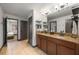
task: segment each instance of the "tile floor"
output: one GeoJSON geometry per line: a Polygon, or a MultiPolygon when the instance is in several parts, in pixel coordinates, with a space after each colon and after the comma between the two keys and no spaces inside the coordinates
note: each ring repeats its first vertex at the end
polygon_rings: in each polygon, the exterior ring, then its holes
{"type": "Polygon", "coordinates": [[[0,55],[6,55],[7,47],[6,45],[5,45],[0,52],[0,55]]]}
{"type": "Polygon", "coordinates": [[[9,55],[45,55],[47,54],[43,52],[43,51],[36,47],[36,48],[31,47],[28,43],[27,40],[20,41],[12,40],[8,40],[7,43],[7,49],[6,54],[9,55]]]}

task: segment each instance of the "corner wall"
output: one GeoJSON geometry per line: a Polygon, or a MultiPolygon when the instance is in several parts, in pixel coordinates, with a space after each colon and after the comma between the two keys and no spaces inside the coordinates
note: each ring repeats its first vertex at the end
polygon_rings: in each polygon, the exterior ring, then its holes
{"type": "MultiPolygon", "coordinates": [[[[41,14],[39,9],[34,9],[33,12],[33,34],[32,45],[35,46],[37,45],[36,40],[36,21],[38,20],[39,22],[39,20],[43,21],[47,21],[47,17],[46,16],[41,14]]],[[[42,27],[42,29],[43,29],[43,28],[42,27]]]]}
{"type": "Polygon", "coordinates": [[[3,12],[0,6],[0,49],[2,47],[3,43],[3,12]]]}

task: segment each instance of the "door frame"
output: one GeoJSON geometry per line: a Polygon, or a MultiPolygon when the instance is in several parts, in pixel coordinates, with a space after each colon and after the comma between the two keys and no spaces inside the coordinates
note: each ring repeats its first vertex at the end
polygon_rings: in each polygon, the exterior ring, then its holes
{"type": "Polygon", "coordinates": [[[18,19],[10,18],[6,17],[5,20],[6,20],[5,23],[6,26],[5,27],[6,31],[5,29],[5,36],[6,34],[5,39],[7,42],[7,20],[16,20],[17,22],[17,41],[19,41],[18,36],[18,19]]]}
{"type": "Polygon", "coordinates": [[[30,16],[28,19],[28,35],[27,33],[28,37],[28,42],[32,47],[32,39],[33,31],[30,37],[30,31],[31,27],[30,29],[30,23],[33,24],[32,21],[33,16],[30,16]]]}

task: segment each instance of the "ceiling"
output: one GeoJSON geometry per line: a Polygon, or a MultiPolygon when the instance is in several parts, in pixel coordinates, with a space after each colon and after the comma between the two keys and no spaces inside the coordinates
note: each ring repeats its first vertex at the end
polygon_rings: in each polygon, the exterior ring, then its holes
{"type": "Polygon", "coordinates": [[[72,16],[73,14],[72,13],[72,9],[79,7],[79,3],[74,3],[76,4],[72,4],[65,8],[53,13],[49,14],[48,17],[49,20],[58,18],[59,17],[70,15],[72,16]]]}
{"type": "Polygon", "coordinates": [[[56,3],[0,3],[0,5],[2,8],[5,14],[6,13],[14,15],[25,18],[29,15],[28,14],[32,12],[32,10],[38,8],[39,9],[43,8],[47,6],[51,6],[50,5],[54,6],[56,3]]]}

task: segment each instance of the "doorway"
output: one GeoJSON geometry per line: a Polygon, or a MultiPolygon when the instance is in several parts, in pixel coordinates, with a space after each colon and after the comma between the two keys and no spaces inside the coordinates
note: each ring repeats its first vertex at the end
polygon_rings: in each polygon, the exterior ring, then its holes
{"type": "Polygon", "coordinates": [[[33,32],[32,31],[33,29],[32,24],[33,26],[32,21],[33,23],[32,19],[32,15],[30,18],[29,16],[28,23],[28,42],[32,47],[32,38],[33,32]]]}
{"type": "Polygon", "coordinates": [[[6,20],[5,23],[6,26],[5,27],[6,29],[5,30],[6,40],[18,40],[18,19],[8,18],[4,19],[6,20]]]}
{"type": "Polygon", "coordinates": [[[21,37],[20,35],[21,39],[22,40],[28,39],[27,38],[27,21],[20,21],[20,25],[21,23],[20,27],[21,31],[20,29],[21,32],[20,33],[21,37]]]}
{"type": "MultiPolygon", "coordinates": [[[[3,46],[0,53],[4,54],[2,53],[6,54],[8,45],[9,40],[12,44],[13,41],[14,39],[16,40],[18,40],[18,20],[17,19],[9,18],[5,17],[7,18],[3,18],[3,46]],[[16,25],[16,31],[14,31],[15,29],[13,29],[14,25],[15,27],[16,25]],[[11,29],[12,29],[14,30],[12,31],[11,29]],[[13,25],[12,26],[12,24],[13,24],[13,25]],[[3,51],[4,51],[4,52],[3,53],[3,51]],[[17,37],[15,38],[17,39],[14,38],[17,37]],[[12,42],[11,42],[11,41],[12,41],[12,42]]],[[[11,45],[11,46],[12,46],[13,45],[11,45]]]]}

